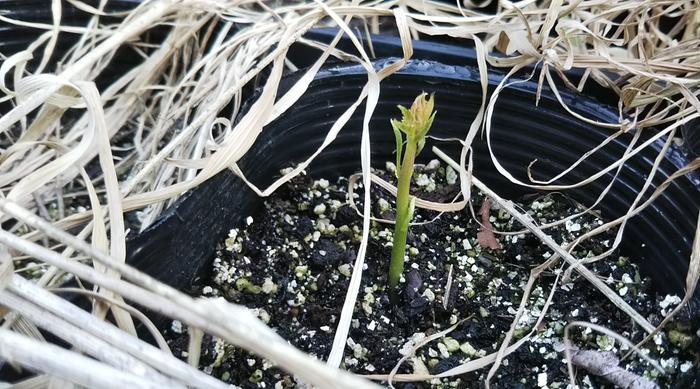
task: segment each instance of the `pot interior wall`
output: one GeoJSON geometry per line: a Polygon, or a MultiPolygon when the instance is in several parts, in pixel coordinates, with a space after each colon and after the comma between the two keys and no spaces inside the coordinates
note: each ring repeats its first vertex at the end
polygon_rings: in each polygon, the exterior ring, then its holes
{"type": "MultiPolygon", "coordinates": [[[[159,222],[131,242],[132,254],[131,262],[171,284],[186,289],[207,275],[217,242],[244,218],[254,213],[263,201],[229,172],[224,172],[184,196],[159,222]]],[[[527,166],[534,158],[539,161],[534,167],[535,178],[550,179],[605,139],[612,131],[590,125],[569,115],[546,89],[539,104],[535,106],[535,83],[524,82],[502,92],[494,114],[491,137],[494,153],[504,167],[520,180],[527,181],[527,166]]],[[[323,70],[306,93],[289,111],[267,126],[239,165],[249,179],[262,189],[279,176],[279,170],[308,157],[318,148],[335,120],[355,101],[367,79],[360,66],[342,65],[323,70]]],[[[476,69],[440,65],[425,61],[413,61],[399,73],[382,81],[381,95],[370,126],[372,165],[382,168],[386,160],[393,160],[394,140],[388,119],[398,116],[397,104],[409,105],[420,91],[435,92],[438,115],[430,134],[443,138],[463,138],[479,107],[481,94],[476,69]]],[[[638,259],[642,272],[653,277],[655,287],[664,292],[682,294],[699,204],[697,175],[689,175],[678,180],[645,210],[628,223],[621,247],[622,254],[638,259]]],[[[360,141],[364,106],[361,106],[331,145],[312,164],[308,172],[314,176],[329,178],[356,173],[360,168],[360,141]]],[[[643,185],[661,144],[657,142],[630,160],[620,171],[608,195],[595,207],[608,220],[621,216],[628,208],[643,185]]],[[[504,197],[513,199],[536,190],[512,184],[497,172],[490,158],[485,138],[479,135],[474,144],[474,174],[504,197]]],[[[627,134],[606,145],[556,183],[571,184],[593,175],[621,157],[633,136],[627,134]]],[[[617,114],[608,107],[589,99],[564,93],[564,100],[580,114],[599,121],[617,122],[617,114]]],[[[563,192],[585,205],[592,205],[617,172],[613,170],[592,183],[563,192]]],[[[653,183],[654,188],[685,162],[674,148],[669,157],[662,161],[653,183]]],[[[432,143],[437,145],[457,160],[460,150],[456,143],[431,140],[420,158],[424,162],[435,157],[430,150],[432,143]]],[[[287,88],[296,79],[293,75],[284,81],[282,89],[287,88]]],[[[501,81],[498,74],[490,78],[491,87],[501,81]]],[[[380,61],[375,66],[382,67],[387,63],[380,61]]],[[[647,130],[641,140],[651,135],[647,130]]]]}

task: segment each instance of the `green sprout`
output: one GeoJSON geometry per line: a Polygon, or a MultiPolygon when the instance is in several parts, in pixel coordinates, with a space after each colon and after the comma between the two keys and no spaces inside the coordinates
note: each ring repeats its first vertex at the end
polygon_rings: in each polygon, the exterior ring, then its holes
{"type": "Polygon", "coordinates": [[[410,109],[402,106],[398,106],[403,116],[401,121],[392,118],[391,123],[396,139],[396,172],[398,179],[398,188],[396,200],[396,221],[393,239],[393,244],[388,279],[389,286],[392,290],[396,287],[403,272],[408,228],[413,215],[415,199],[410,193],[410,184],[414,169],[414,164],[416,157],[425,144],[425,137],[431,126],[435,117],[434,106],[434,98],[432,94],[428,99],[426,93],[421,93],[414,101],[410,109]],[[404,141],[402,133],[405,137],[405,151],[404,148],[404,141]]]}

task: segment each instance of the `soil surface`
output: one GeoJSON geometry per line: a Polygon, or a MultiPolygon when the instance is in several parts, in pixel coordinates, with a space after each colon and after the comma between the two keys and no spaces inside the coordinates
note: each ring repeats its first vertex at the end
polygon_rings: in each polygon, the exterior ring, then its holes
{"type": "MultiPolygon", "coordinates": [[[[417,341],[458,324],[451,332],[423,346],[397,370],[401,373],[440,373],[497,351],[515,316],[532,268],[546,261],[553,253],[500,208],[493,204],[486,212],[493,229],[512,234],[496,234],[501,248],[482,248],[476,235],[481,228],[469,210],[443,214],[417,209],[409,234],[405,272],[396,304],[392,303],[385,287],[394,225],[373,222],[362,280],[342,367],[359,374],[388,374],[417,341]]],[[[293,345],[323,360],[328,356],[361,239],[362,219],[348,203],[348,179],[316,180],[301,175],[265,201],[264,210],[247,218],[245,225],[230,231],[229,238],[220,245],[214,264],[214,278],[200,291],[203,297],[223,298],[254,310],[259,317],[293,345]]],[[[493,388],[567,388],[569,380],[562,344],[565,325],[573,321],[587,321],[610,329],[636,343],[644,338],[645,333],[575,271],[571,278],[562,283],[564,265],[560,259],[542,273],[533,286],[525,311],[516,325],[513,342],[530,335],[521,347],[506,357],[491,382],[493,388]],[[553,298],[540,324],[536,324],[550,294],[553,298]]],[[[635,354],[623,360],[620,366],[663,387],[690,388],[699,385],[698,354],[700,347],[700,318],[685,311],[662,332],[641,348],[667,371],[664,376],[635,354]]],[[[294,377],[275,367],[272,363],[222,341],[205,336],[200,368],[219,378],[242,387],[295,388],[294,377]]],[[[586,265],[653,324],[658,324],[681,300],[676,296],[658,296],[651,291],[649,280],[641,277],[633,260],[615,252],[605,259],[586,265]]],[[[450,202],[459,191],[456,172],[435,161],[415,170],[412,193],[426,200],[450,202]]],[[[517,204],[541,225],[583,211],[580,205],[558,193],[520,199],[517,204]]],[[[582,350],[610,351],[622,358],[630,348],[608,336],[587,328],[571,327],[572,344],[582,350]]],[[[397,388],[482,388],[489,368],[456,376],[413,383],[394,383],[397,388]]],[[[567,243],[604,222],[593,212],[588,212],[546,230],[559,244],[567,243]]],[[[612,231],[580,244],[572,253],[578,258],[591,257],[608,251],[615,237],[612,231]]],[[[393,196],[376,187],[372,192],[373,216],[393,220],[393,196]]],[[[188,342],[187,328],[175,321],[168,335],[176,355],[186,358],[188,342]]],[[[610,388],[614,385],[582,368],[576,368],[576,382],[583,388],[610,388]]],[[[393,183],[393,164],[387,162],[387,171],[374,172],[393,183]]],[[[476,192],[471,199],[478,214],[485,198],[476,192]]],[[[354,199],[361,210],[363,188],[356,184],[354,199]]]]}

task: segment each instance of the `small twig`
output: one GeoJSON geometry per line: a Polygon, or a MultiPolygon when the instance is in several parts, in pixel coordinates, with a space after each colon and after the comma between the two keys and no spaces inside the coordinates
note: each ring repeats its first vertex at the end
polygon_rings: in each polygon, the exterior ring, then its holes
{"type": "Polygon", "coordinates": [[[658,389],[659,387],[656,383],[627,370],[619,366],[619,358],[612,352],[604,352],[593,350],[572,350],[571,362],[575,365],[585,369],[590,373],[601,377],[618,387],[629,389],[658,389]]]}
{"type": "MultiPolygon", "coordinates": [[[[573,358],[572,353],[577,350],[572,346],[570,339],[570,331],[572,327],[582,327],[589,328],[613,338],[629,348],[636,353],[643,359],[661,373],[665,374],[664,369],[654,360],[646,354],[639,348],[632,343],[626,338],[616,332],[596,324],[582,321],[575,321],[570,323],[565,327],[563,340],[564,342],[564,348],[567,364],[567,369],[572,386],[574,383],[573,358]]],[[[591,363],[592,368],[600,367],[602,364],[595,365],[591,363]]],[[[618,365],[619,361],[616,359],[614,366],[618,365]]],[[[614,370],[609,372],[614,374],[614,370]]],[[[592,370],[591,373],[596,374],[592,370]]],[[[645,387],[637,387],[641,389],[645,387]]],[[[623,385],[626,389],[628,387],[623,385]]]]}

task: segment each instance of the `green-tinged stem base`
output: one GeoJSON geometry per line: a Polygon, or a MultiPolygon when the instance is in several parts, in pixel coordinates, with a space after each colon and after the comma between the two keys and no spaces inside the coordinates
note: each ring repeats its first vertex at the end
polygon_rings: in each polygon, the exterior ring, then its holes
{"type": "Polygon", "coordinates": [[[392,252],[388,278],[389,289],[393,291],[397,286],[403,272],[408,228],[412,217],[412,211],[410,201],[410,183],[413,173],[414,163],[417,152],[417,145],[414,139],[409,138],[399,173],[396,205],[396,223],[394,231],[392,252]]]}

